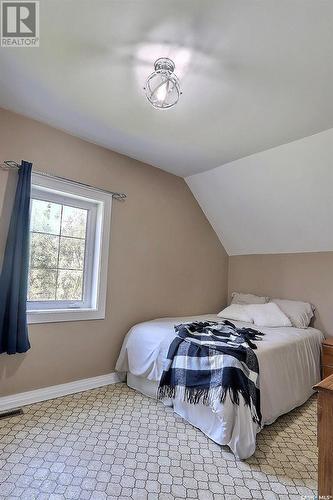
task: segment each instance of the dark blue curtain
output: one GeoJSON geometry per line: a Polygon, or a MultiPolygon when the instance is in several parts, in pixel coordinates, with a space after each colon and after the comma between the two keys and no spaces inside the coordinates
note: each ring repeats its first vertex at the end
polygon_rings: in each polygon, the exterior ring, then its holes
{"type": "Polygon", "coordinates": [[[29,214],[31,183],[31,176],[32,164],[23,160],[19,170],[14,204],[9,229],[0,279],[0,353],[14,354],[26,352],[30,347],[28,336],[26,313],[27,290],[28,284],[29,249],[29,214]]]}

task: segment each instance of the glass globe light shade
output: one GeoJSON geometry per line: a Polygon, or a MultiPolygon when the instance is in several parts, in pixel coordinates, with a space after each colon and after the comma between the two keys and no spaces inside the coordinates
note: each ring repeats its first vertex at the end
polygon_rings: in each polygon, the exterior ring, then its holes
{"type": "Polygon", "coordinates": [[[174,62],[167,58],[160,58],[154,63],[155,71],[148,77],[145,88],[146,97],[153,106],[158,109],[166,109],[172,107],[178,102],[180,94],[181,94],[179,81],[177,77],[173,72],[175,67],[174,62]]]}

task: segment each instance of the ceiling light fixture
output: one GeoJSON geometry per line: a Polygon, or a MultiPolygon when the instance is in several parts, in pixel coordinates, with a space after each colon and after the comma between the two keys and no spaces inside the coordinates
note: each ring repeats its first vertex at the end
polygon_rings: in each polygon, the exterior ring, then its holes
{"type": "Polygon", "coordinates": [[[146,93],[146,97],[153,106],[158,109],[166,109],[172,107],[178,102],[180,94],[181,94],[179,81],[177,77],[174,73],[175,65],[171,59],[167,58],[160,58],[155,61],[154,66],[155,70],[148,78],[144,89],[146,93]]]}

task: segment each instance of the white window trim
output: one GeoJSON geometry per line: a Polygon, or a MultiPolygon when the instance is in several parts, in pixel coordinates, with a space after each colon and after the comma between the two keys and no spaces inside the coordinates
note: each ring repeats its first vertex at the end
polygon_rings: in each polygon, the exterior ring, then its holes
{"type": "Polygon", "coordinates": [[[109,249],[110,243],[112,195],[88,187],[82,186],[72,181],[62,180],[33,173],[32,176],[32,186],[38,190],[58,192],[60,195],[66,193],[72,198],[82,199],[96,204],[97,205],[94,262],[94,270],[92,278],[92,289],[93,293],[92,300],[93,307],[74,309],[69,308],[65,309],[50,309],[28,310],[27,317],[28,324],[41,323],[85,320],[104,319],[105,317],[107,283],[109,249]]]}

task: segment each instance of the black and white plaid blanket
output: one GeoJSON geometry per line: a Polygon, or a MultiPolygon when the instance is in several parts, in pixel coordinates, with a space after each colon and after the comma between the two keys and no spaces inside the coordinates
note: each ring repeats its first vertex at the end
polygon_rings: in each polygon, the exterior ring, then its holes
{"type": "Polygon", "coordinates": [[[222,322],[206,321],[175,325],[177,335],[170,345],[163,373],[159,384],[158,399],[170,398],[183,400],[192,404],[202,403],[213,408],[219,402],[224,402],[228,392],[233,404],[239,405],[239,396],[242,395],[245,403],[250,408],[253,421],[261,425],[259,378],[259,367],[257,357],[254,351],[257,347],[252,341],[257,340],[264,334],[250,328],[236,328],[234,324],[226,320],[222,322]]]}

